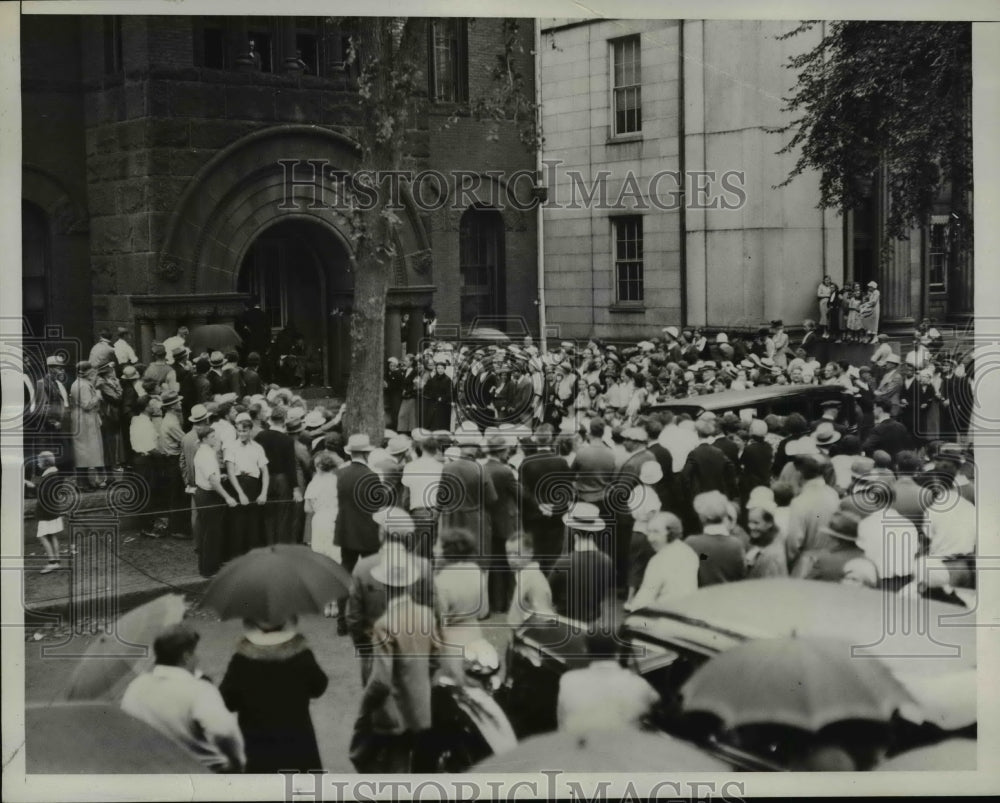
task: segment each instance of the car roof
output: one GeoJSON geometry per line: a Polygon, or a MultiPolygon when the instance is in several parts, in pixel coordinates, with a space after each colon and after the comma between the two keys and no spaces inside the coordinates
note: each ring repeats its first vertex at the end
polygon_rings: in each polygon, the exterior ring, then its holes
{"type": "Polygon", "coordinates": [[[683,642],[697,651],[719,653],[747,639],[801,637],[837,638],[852,643],[855,655],[876,655],[896,673],[928,675],[967,669],[976,665],[976,633],[974,614],[956,606],[855,586],[822,581],[785,578],[768,578],[713,585],[628,616],[625,625],[632,633],[658,641],[683,642]]]}
{"type": "Polygon", "coordinates": [[[661,402],[651,406],[652,410],[678,408],[699,408],[707,411],[735,409],[741,407],[747,407],[773,400],[798,396],[847,396],[842,388],[835,386],[820,386],[776,385],[737,390],[732,390],[661,402]]]}

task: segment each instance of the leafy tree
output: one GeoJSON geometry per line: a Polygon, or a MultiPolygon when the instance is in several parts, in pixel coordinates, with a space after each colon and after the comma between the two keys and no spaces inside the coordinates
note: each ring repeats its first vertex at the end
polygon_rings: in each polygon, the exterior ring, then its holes
{"type": "MultiPolygon", "coordinates": [[[[797,116],[786,126],[771,131],[793,135],[779,153],[802,149],[794,167],[781,186],[785,186],[808,168],[820,171],[821,208],[859,209],[880,170],[884,168],[889,205],[883,246],[888,247],[893,239],[906,239],[911,229],[926,224],[933,209],[943,198],[951,210],[952,258],[971,247],[972,219],[970,212],[972,181],[971,87],[971,24],[959,22],[870,22],[840,21],[831,23],[819,43],[809,51],[791,58],[787,66],[799,74],[792,96],[785,98],[784,110],[797,116]]],[[[810,20],[778,39],[786,39],[814,29],[819,23],[810,20]]]]}
{"type": "MultiPolygon", "coordinates": [[[[423,71],[426,65],[427,19],[414,17],[361,17],[342,20],[345,29],[353,31],[347,60],[359,63],[358,94],[362,117],[357,132],[361,153],[361,168],[376,175],[408,167],[408,133],[415,129],[420,105],[426,102],[423,71]]],[[[379,187],[368,187],[367,197],[377,196],[376,203],[354,204],[349,187],[345,198],[355,256],[354,295],[350,320],[351,346],[350,374],[346,396],[345,432],[366,432],[376,442],[384,432],[383,403],[383,377],[385,304],[396,255],[396,231],[401,224],[387,181],[379,187]]],[[[534,148],[535,105],[532,91],[515,67],[516,56],[523,51],[518,20],[504,20],[502,47],[496,56],[492,90],[487,96],[475,99],[460,113],[491,122],[486,139],[496,140],[498,128],[505,120],[518,126],[522,143],[534,148]]],[[[456,115],[445,126],[458,122],[456,115]]]]}

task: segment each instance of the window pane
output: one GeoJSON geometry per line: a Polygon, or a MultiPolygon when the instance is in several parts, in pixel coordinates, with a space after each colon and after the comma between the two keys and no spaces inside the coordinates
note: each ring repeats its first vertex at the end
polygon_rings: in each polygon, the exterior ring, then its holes
{"type": "Polygon", "coordinates": [[[644,281],[642,255],[642,219],[638,217],[619,218],[614,221],[616,292],[618,301],[642,301],[644,297],[644,281]]]}

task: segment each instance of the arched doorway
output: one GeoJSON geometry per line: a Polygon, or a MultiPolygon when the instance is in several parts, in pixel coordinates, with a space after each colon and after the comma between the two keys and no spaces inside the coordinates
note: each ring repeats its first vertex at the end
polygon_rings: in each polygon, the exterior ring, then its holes
{"type": "Polygon", "coordinates": [[[242,261],[236,290],[258,296],[263,309],[270,317],[272,336],[276,338],[285,330],[299,333],[315,367],[309,384],[330,386],[340,393],[346,388],[350,356],[348,317],[337,312],[349,308],[353,292],[353,281],[351,257],[345,245],[332,230],[315,221],[302,219],[285,219],[260,232],[249,247],[242,261]]]}

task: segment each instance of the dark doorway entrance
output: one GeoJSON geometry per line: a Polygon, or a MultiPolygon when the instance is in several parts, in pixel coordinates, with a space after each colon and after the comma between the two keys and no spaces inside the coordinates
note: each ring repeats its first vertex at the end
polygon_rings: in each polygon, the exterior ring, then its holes
{"type": "Polygon", "coordinates": [[[353,289],[350,255],[344,245],[332,231],[319,224],[303,220],[289,220],[274,225],[262,232],[252,244],[242,262],[237,290],[259,296],[262,307],[270,319],[274,347],[269,358],[274,367],[300,336],[304,353],[296,356],[303,360],[309,375],[307,384],[329,386],[339,393],[346,387],[350,350],[347,318],[333,313],[350,305],[353,289]]]}

